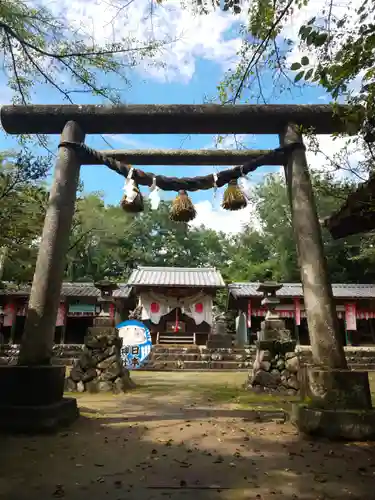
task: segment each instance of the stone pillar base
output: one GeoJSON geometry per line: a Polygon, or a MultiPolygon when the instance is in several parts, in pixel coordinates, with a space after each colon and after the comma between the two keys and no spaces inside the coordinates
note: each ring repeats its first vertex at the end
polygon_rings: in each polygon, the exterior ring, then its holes
{"type": "Polygon", "coordinates": [[[369,383],[368,372],[364,372],[347,370],[330,370],[317,367],[305,366],[303,372],[303,377],[301,377],[301,392],[302,396],[311,407],[328,409],[359,410],[368,410],[372,408],[372,403],[369,383]]]}
{"type": "Polygon", "coordinates": [[[257,351],[252,373],[249,377],[247,388],[251,391],[284,394],[294,396],[299,393],[299,383],[298,379],[299,365],[299,361],[297,353],[295,351],[295,341],[288,341],[284,342],[277,340],[257,341],[257,351]]]}
{"type": "Polygon", "coordinates": [[[7,432],[37,433],[56,430],[61,426],[71,424],[79,415],[76,400],[71,398],[63,399],[65,366],[26,366],[8,365],[0,367],[0,431],[7,432]]]}
{"type": "Polygon", "coordinates": [[[333,409],[329,410],[325,409],[311,407],[306,404],[295,404],[292,406],[291,419],[292,424],[296,426],[301,433],[311,436],[318,437],[323,437],[332,440],[375,441],[375,410],[366,410],[362,411],[354,410],[333,409]]]}

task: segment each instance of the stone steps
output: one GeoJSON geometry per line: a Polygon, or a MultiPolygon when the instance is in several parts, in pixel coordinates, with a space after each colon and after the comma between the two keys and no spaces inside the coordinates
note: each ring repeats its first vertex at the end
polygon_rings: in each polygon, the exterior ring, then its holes
{"type": "Polygon", "coordinates": [[[150,360],[143,368],[147,370],[184,370],[184,369],[193,371],[198,370],[210,369],[217,370],[232,370],[245,369],[249,370],[253,364],[250,362],[226,361],[212,361],[208,362],[202,361],[158,361],[150,360]]]}

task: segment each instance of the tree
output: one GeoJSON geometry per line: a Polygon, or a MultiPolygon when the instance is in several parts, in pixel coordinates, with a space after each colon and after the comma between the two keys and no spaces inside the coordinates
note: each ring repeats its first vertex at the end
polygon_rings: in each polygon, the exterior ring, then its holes
{"type": "MultiPolygon", "coordinates": [[[[269,175],[264,182],[257,187],[254,197],[257,208],[262,224],[263,241],[270,252],[270,258],[268,266],[273,272],[275,277],[283,281],[299,281],[298,263],[291,223],[289,206],[284,178],[280,175],[269,175]]],[[[333,282],[356,282],[371,281],[374,276],[371,266],[371,260],[368,256],[363,254],[363,243],[362,238],[355,236],[341,240],[334,241],[327,230],[323,229],[322,234],[330,277],[333,282]]],[[[339,207],[349,192],[353,190],[355,184],[346,180],[338,181],[334,179],[332,175],[312,172],[312,179],[319,218],[323,219],[339,207]]]]}
{"type": "Polygon", "coordinates": [[[186,225],[173,222],[169,219],[170,202],[162,202],[157,211],[152,211],[145,200],[145,211],[135,216],[124,213],[120,207],[105,205],[100,193],[92,193],[77,200],[70,247],[67,257],[68,262],[66,276],[69,280],[86,279],[100,280],[105,277],[117,280],[126,280],[133,269],[139,265],[154,266],[219,266],[226,259],[222,243],[224,236],[206,228],[190,229],[186,225]]]}
{"type": "Polygon", "coordinates": [[[127,72],[146,56],[153,55],[164,43],[153,41],[141,45],[133,36],[124,37],[118,42],[106,44],[102,46],[95,42],[95,35],[91,36],[81,27],[69,25],[66,19],[58,17],[49,7],[22,1],[4,0],[0,6],[0,38],[4,60],[3,67],[8,79],[8,84],[14,93],[14,102],[26,104],[31,100],[31,91],[41,84],[46,84],[58,91],[67,101],[72,102],[74,94],[87,92],[115,103],[120,101],[121,89],[109,84],[111,74],[122,81],[126,87],[129,83],[127,72]],[[104,80],[100,78],[104,72],[107,76],[104,80]]]}
{"type": "Polygon", "coordinates": [[[3,156],[3,160],[0,165],[0,246],[2,254],[5,258],[3,260],[2,278],[18,281],[29,281],[32,277],[38,245],[38,241],[42,228],[48,196],[47,191],[43,183],[46,174],[50,167],[49,158],[34,158],[31,154],[21,155],[8,154],[3,156]]]}

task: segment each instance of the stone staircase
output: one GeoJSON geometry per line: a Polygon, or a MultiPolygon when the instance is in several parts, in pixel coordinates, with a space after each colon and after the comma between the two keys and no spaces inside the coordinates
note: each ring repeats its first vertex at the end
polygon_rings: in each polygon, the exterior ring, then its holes
{"type": "MultiPolygon", "coordinates": [[[[360,346],[356,347],[352,346],[346,346],[344,348],[349,369],[360,371],[375,371],[375,346],[360,346]]],[[[302,363],[310,363],[312,358],[310,346],[299,346],[298,348],[300,359],[302,363]]]]}
{"type": "Polygon", "coordinates": [[[155,345],[152,350],[149,358],[142,368],[144,370],[166,371],[185,370],[197,371],[202,370],[243,370],[248,371],[252,366],[255,355],[255,347],[237,348],[210,348],[205,346],[177,345],[155,345]]]}

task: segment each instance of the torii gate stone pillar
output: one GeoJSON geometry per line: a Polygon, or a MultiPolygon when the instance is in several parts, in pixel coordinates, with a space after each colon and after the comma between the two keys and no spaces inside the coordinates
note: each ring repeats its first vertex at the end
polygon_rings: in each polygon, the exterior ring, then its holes
{"type": "MultiPolygon", "coordinates": [[[[65,265],[65,257],[68,247],[79,179],[80,163],[77,154],[72,150],[61,146],[56,164],[33,281],[24,333],[19,357],[18,365],[2,367],[0,379],[0,429],[33,432],[48,430],[73,421],[79,416],[76,400],[72,398],[63,398],[65,378],[65,366],[52,366],[51,361],[56,319],[65,265]]],[[[84,134],[75,122],[70,121],[65,126],[61,137],[62,141],[71,141],[80,142],[84,140],[84,134]]]]}
{"type": "MultiPolygon", "coordinates": [[[[367,372],[355,372],[348,370],[344,349],[339,336],[339,328],[323,245],[321,230],[317,214],[312,186],[304,149],[300,148],[290,153],[285,168],[286,179],[299,262],[312,351],[313,366],[307,367],[304,388],[306,403],[294,406],[293,415],[294,421],[302,431],[311,434],[315,432],[328,437],[361,438],[364,427],[349,425],[352,412],[358,414],[358,410],[362,410],[372,422],[373,433],[375,438],[375,412],[371,411],[372,405],[367,372]]],[[[297,125],[289,124],[280,136],[281,145],[302,142],[302,136],[297,125]]]]}

